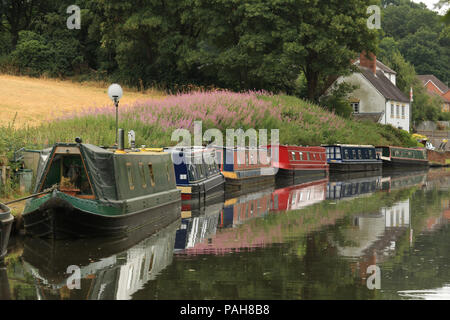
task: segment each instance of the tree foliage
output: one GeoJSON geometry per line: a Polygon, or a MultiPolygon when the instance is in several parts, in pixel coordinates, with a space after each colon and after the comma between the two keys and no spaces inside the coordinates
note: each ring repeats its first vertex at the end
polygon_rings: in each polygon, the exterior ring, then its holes
{"type": "Polygon", "coordinates": [[[407,61],[411,62],[414,66],[418,74],[433,74],[446,84],[450,81],[450,70],[448,67],[450,64],[450,26],[444,24],[441,17],[437,13],[426,8],[425,4],[416,4],[409,0],[398,0],[394,1],[383,1],[386,6],[383,11],[382,26],[385,35],[394,39],[400,52],[407,61]]]}
{"type": "Polygon", "coordinates": [[[367,28],[367,8],[372,2],[368,0],[332,1],[304,0],[234,0],[174,1],[152,0],[125,1],[121,0],[83,0],[75,1],[82,9],[82,30],[69,30],[65,29],[66,9],[73,1],[36,0],[32,1],[8,1],[2,14],[2,35],[0,41],[10,41],[10,49],[5,53],[15,57],[20,71],[35,75],[46,73],[54,75],[56,70],[63,76],[94,70],[129,85],[149,87],[154,85],[175,90],[188,84],[221,87],[237,90],[262,90],[291,93],[297,92],[296,81],[300,73],[304,74],[306,81],[305,95],[315,101],[322,94],[333,78],[348,72],[349,61],[363,50],[376,50],[376,32],[367,28]],[[42,37],[30,39],[30,33],[23,33],[21,38],[21,31],[29,31],[42,37]],[[30,59],[32,51],[36,49],[36,56],[30,59]]]}

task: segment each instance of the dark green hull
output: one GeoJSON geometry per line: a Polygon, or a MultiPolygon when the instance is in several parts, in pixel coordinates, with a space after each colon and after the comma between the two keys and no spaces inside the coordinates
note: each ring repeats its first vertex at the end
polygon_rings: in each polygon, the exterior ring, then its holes
{"type": "MultiPolygon", "coordinates": [[[[166,192],[165,196],[173,200],[166,199],[159,204],[131,212],[125,212],[129,207],[126,201],[121,204],[109,205],[99,201],[78,199],[57,191],[45,197],[28,202],[23,216],[26,233],[32,236],[57,239],[103,237],[123,237],[144,227],[151,233],[155,232],[163,228],[180,217],[181,203],[178,189],[171,192],[166,192]]],[[[145,199],[139,203],[145,204],[145,199]]]]}
{"type": "Polygon", "coordinates": [[[426,161],[411,159],[391,159],[390,161],[388,160],[383,160],[383,168],[384,170],[388,169],[403,170],[411,170],[411,168],[425,168],[429,167],[429,163],[430,162],[426,161]]]}

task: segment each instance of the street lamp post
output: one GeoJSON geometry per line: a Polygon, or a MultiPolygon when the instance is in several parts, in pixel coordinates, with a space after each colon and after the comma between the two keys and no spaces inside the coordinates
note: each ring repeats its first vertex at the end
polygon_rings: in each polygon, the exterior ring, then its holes
{"type": "Polygon", "coordinates": [[[123,91],[120,85],[116,84],[112,84],[108,89],[108,94],[111,100],[113,101],[116,108],[116,145],[118,145],[118,110],[119,102],[123,95],[123,91]]]}

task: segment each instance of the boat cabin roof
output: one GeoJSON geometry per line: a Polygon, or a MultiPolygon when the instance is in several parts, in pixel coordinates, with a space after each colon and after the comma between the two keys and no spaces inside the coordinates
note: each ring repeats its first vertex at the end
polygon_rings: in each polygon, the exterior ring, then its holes
{"type": "Polygon", "coordinates": [[[405,147],[391,146],[378,146],[375,148],[389,148],[402,149],[413,150],[417,150],[421,151],[425,150],[425,148],[417,147],[409,148],[405,147]]]}
{"type": "Polygon", "coordinates": [[[328,145],[322,145],[322,147],[343,147],[360,148],[375,148],[375,146],[371,145],[360,145],[342,144],[332,144],[328,145]]]}

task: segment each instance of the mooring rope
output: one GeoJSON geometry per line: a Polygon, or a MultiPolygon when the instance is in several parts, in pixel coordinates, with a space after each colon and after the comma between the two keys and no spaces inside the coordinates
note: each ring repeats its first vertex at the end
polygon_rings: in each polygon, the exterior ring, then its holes
{"type": "Polygon", "coordinates": [[[8,205],[26,200],[32,198],[33,198],[37,196],[44,195],[52,192],[57,189],[58,185],[54,185],[50,188],[46,189],[42,192],[38,193],[25,197],[18,199],[5,203],[3,204],[8,205]]]}

